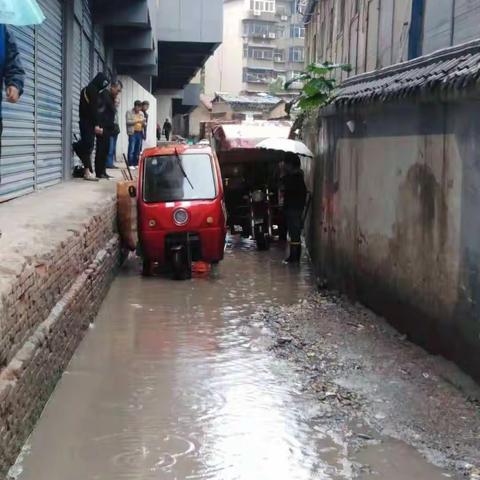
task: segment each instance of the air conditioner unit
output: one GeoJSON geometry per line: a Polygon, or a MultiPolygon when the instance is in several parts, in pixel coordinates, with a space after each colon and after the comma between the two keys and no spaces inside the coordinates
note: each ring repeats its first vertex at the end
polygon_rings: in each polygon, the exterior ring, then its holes
{"type": "Polygon", "coordinates": [[[276,34],[273,32],[272,32],[268,34],[268,38],[273,39],[277,38],[276,37],[276,34]]]}
{"type": "Polygon", "coordinates": [[[286,21],[288,20],[288,16],[286,15],[282,15],[281,18],[282,21],[286,21]]]}
{"type": "Polygon", "coordinates": [[[254,11],[253,14],[255,16],[260,16],[261,14],[261,12],[259,11],[254,11]]]}

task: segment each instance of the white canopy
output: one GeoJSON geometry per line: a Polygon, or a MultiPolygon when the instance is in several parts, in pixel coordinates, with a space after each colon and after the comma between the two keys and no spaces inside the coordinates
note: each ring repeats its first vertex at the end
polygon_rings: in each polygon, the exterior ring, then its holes
{"type": "Polygon", "coordinates": [[[280,151],[294,153],[301,156],[304,156],[313,158],[314,155],[306,145],[300,141],[282,138],[270,138],[260,142],[256,146],[257,148],[269,150],[280,151]]]}

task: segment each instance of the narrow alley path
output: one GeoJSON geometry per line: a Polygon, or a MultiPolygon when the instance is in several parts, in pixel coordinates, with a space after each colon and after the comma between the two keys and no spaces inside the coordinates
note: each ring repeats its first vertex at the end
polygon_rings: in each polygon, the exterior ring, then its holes
{"type": "Polygon", "coordinates": [[[262,305],[294,303],[312,291],[307,264],[299,271],[281,264],[282,251],[263,253],[237,246],[228,251],[218,279],[199,279],[179,284],[165,278],[144,279],[138,273],[139,266],[134,262],[128,263],[114,283],[96,322],[81,345],[53,395],[36,429],[10,475],[21,480],[149,480],[153,479],[286,480],[369,478],[433,480],[452,476],[427,463],[419,454],[405,445],[393,442],[367,447],[357,459],[332,433],[318,428],[315,423],[316,403],[301,391],[299,375],[287,361],[278,359],[268,348],[269,336],[248,320],[262,305]],[[360,461],[376,465],[374,469],[361,468],[360,461]]]}

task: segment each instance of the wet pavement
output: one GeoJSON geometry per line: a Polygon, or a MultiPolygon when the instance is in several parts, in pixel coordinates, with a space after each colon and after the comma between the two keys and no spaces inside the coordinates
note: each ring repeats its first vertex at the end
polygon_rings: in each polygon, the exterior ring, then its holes
{"type": "Polygon", "coordinates": [[[230,248],[216,278],[195,279],[187,282],[174,282],[166,278],[145,279],[140,276],[138,263],[130,260],[115,281],[98,317],[62,378],[21,456],[10,475],[21,480],[148,480],[152,479],[285,480],[373,478],[395,480],[455,478],[429,463],[411,447],[394,440],[369,441],[369,435],[360,435],[366,441],[357,449],[347,448],[342,432],[361,431],[366,428],[359,419],[355,425],[338,425],[335,430],[318,421],[323,413],[318,401],[302,389],[302,373],[286,360],[278,358],[272,351],[273,337],[260,322],[253,321],[250,316],[266,306],[293,304],[311,292],[311,277],[307,263],[298,268],[281,265],[282,251],[260,252],[243,243],[230,248]]]}

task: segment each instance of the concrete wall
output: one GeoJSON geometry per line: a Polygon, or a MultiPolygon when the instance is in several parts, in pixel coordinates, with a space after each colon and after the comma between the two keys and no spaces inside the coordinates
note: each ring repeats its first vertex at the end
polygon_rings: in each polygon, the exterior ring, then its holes
{"type": "Polygon", "coordinates": [[[202,42],[215,44],[222,42],[222,28],[223,14],[222,10],[223,4],[223,0],[161,0],[155,9],[156,13],[157,40],[162,41],[187,42],[202,42]]]}
{"type": "Polygon", "coordinates": [[[190,115],[189,124],[189,135],[192,136],[199,137],[200,133],[200,127],[202,122],[206,122],[210,121],[211,117],[211,112],[202,104],[196,108],[190,115]]]}
{"type": "Polygon", "coordinates": [[[157,101],[155,97],[134,80],[127,76],[120,76],[119,78],[123,83],[124,87],[121,95],[119,111],[119,119],[121,132],[118,139],[117,150],[117,160],[123,164],[122,154],[128,154],[128,136],[126,132],[126,112],[132,109],[134,104],[135,100],[150,101],[149,118],[149,122],[147,134],[147,139],[144,143],[144,148],[156,146],[156,130],[157,108],[157,101]]]}
{"type": "Polygon", "coordinates": [[[477,1],[467,0],[425,0],[425,21],[424,32],[423,53],[429,53],[439,49],[467,42],[478,38],[480,33],[480,6],[477,1]]]}
{"type": "Polygon", "coordinates": [[[345,15],[342,22],[340,11],[340,1],[332,0],[317,1],[312,19],[307,25],[306,46],[311,61],[314,51],[317,61],[331,61],[347,63],[353,67],[351,74],[342,74],[341,78],[377,69],[408,60],[410,43],[418,42],[417,54],[426,54],[447,47],[476,39],[480,34],[480,6],[477,1],[465,0],[424,0],[424,18],[419,20],[424,33],[420,32],[416,40],[411,34],[412,6],[421,4],[422,0],[366,0],[362,3],[355,0],[345,0],[345,15]]]}
{"type": "Polygon", "coordinates": [[[120,260],[119,238],[116,232],[116,200],[114,183],[93,183],[80,181],[76,184],[72,182],[2,205],[0,209],[0,221],[3,233],[0,249],[1,264],[0,269],[0,479],[4,479],[8,469],[14,462],[40,415],[46,402],[88,327],[95,317],[112,279],[114,271],[120,260]]]}
{"type": "Polygon", "coordinates": [[[354,111],[311,121],[306,131],[306,141],[316,154],[315,162],[308,168],[308,180],[314,193],[312,217],[307,232],[308,244],[319,276],[330,278],[331,284],[348,292],[385,316],[417,342],[454,360],[475,376],[480,379],[478,356],[480,349],[480,217],[477,212],[480,199],[480,171],[478,167],[480,128],[476,119],[480,104],[478,100],[466,103],[436,104],[384,104],[378,107],[359,107],[354,111]],[[356,129],[352,134],[346,125],[346,121],[353,121],[356,129]]]}
{"type": "Polygon", "coordinates": [[[242,19],[246,18],[249,7],[249,0],[234,0],[224,3],[223,43],[219,47],[211,58],[206,62],[205,69],[205,89],[204,93],[208,96],[213,98],[216,92],[227,92],[237,94],[243,90],[243,30],[242,19]]]}
{"type": "Polygon", "coordinates": [[[159,90],[155,95],[157,102],[157,121],[160,125],[162,127],[164,123],[167,117],[172,123],[173,118],[172,107],[172,99],[175,98],[183,99],[183,90],[159,90]]]}

